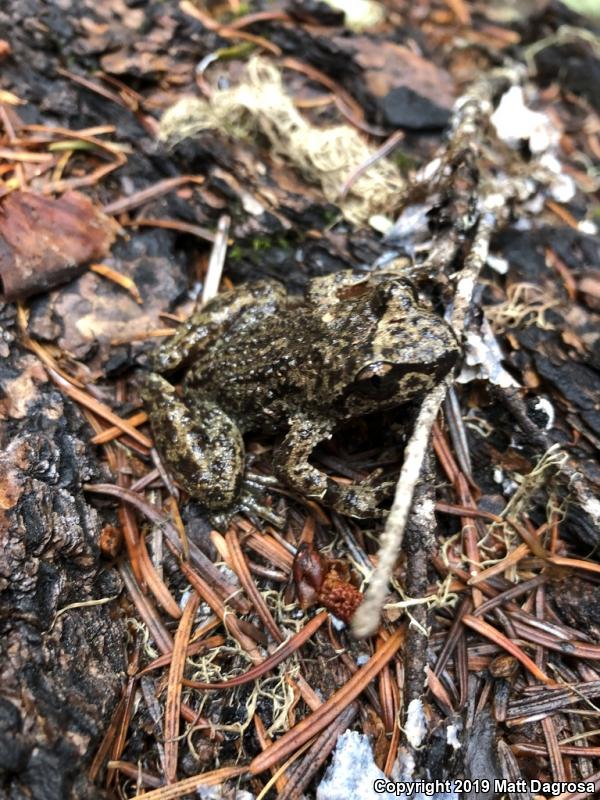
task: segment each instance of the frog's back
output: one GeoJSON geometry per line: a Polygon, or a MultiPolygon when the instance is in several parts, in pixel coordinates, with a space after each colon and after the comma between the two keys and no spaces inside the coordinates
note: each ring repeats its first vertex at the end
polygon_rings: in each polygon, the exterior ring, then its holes
{"type": "Polygon", "coordinates": [[[186,377],[185,394],[201,393],[209,396],[234,418],[242,430],[259,429],[268,432],[282,429],[295,409],[305,408],[316,392],[318,350],[323,336],[317,321],[303,306],[290,306],[274,316],[253,321],[225,332],[212,348],[198,359],[186,377]]]}

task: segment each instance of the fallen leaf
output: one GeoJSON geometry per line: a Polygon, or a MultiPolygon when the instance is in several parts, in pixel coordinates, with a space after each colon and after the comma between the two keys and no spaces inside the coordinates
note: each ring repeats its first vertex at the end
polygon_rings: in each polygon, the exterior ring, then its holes
{"type": "Polygon", "coordinates": [[[6,301],[38,293],[70,280],[82,270],[87,262],[101,259],[107,255],[115,237],[114,223],[83,194],[73,191],[55,199],[29,192],[15,191],[5,197],[0,204],[0,289],[6,301]]]}

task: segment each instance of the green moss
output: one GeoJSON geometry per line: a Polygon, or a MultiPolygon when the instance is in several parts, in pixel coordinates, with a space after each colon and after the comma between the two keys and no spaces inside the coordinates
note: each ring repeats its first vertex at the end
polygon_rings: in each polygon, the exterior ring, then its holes
{"type": "Polygon", "coordinates": [[[254,252],[259,252],[270,249],[273,245],[273,242],[270,238],[261,236],[255,236],[251,242],[251,247],[254,252]]]}
{"type": "Polygon", "coordinates": [[[244,256],[244,248],[237,244],[235,244],[229,248],[227,254],[227,259],[230,261],[237,261],[241,260],[244,256]]]}
{"type": "Polygon", "coordinates": [[[413,157],[405,153],[401,150],[397,148],[390,157],[390,159],[401,171],[404,174],[417,167],[417,163],[413,157]]]}
{"type": "Polygon", "coordinates": [[[270,236],[257,234],[250,239],[241,242],[237,242],[230,247],[228,251],[227,257],[229,261],[238,261],[246,259],[252,260],[255,255],[272,249],[291,250],[297,243],[296,237],[294,237],[294,243],[282,235],[270,236]]]}
{"type": "Polygon", "coordinates": [[[238,9],[233,17],[240,17],[244,16],[252,11],[251,3],[247,2],[241,2],[238,9]]]}
{"type": "Polygon", "coordinates": [[[241,59],[247,57],[256,49],[256,45],[250,42],[242,42],[242,43],[234,45],[230,47],[222,48],[216,51],[217,56],[222,60],[241,59]]]}
{"type": "Polygon", "coordinates": [[[600,0],[562,0],[562,2],[576,12],[580,14],[595,18],[600,18],[600,0]]]}

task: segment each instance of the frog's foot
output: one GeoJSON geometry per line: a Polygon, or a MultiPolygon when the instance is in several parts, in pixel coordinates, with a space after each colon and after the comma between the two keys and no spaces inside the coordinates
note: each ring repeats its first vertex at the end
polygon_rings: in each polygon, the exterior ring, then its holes
{"type": "Polygon", "coordinates": [[[284,527],[286,520],[284,516],[278,514],[269,506],[259,500],[255,494],[242,491],[239,500],[239,504],[240,510],[245,512],[250,516],[256,516],[279,529],[284,527]]]}
{"type": "Polygon", "coordinates": [[[269,523],[277,528],[283,528],[286,522],[285,517],[275,512],[272,507],[265,502],[265,495],[269,486],[276,485],[277,482],[275,478],[268,479],[260,475],[255,475],[248,470],[243,478],[241,490],[237,503],[239,510],[247,514],[251,520],[258,519],[269,523]]]}
{"type": "Polygon", "coordinates": [[[219,511],[210,511],[209,516],[211,522],[218,531],[227,531],[233,517],[238,513],[242,513],[249,517],[252,522],[256,527],[261,528],[260,520],[268,523],[279,529],[284,527],[286,520],[284,516],[278,514],[262,500],[264,496],[265,488],[262,483],[257,483],[246,477],[243,481],[240,493],[230,508],[219,511]]]}
{"type": "Polygon", "coordinates": [[[386,512],[378,507],[381,502],[389,497],[393,491],[393,484],[386,482],[376,486],[371,485],[370,479],[360,484],[340,484],[308,462],[315,445],[330,436],[333,429],[333,423],[327,420],[316,423],[302,417],[296,417],[291,422],[290,430],[282,442],[276,449],[274,455],[274,467],[277,475],[300,494],[320,501],[345,515],[358,518],[375,518],[383,516],[386,512]]]}
{"type": "Polygon", "coordinates": [[[387,515],[388,511],[379,508],[379,504],[393,495],[395,484],[391,482],[385,482],[377,486],[370,485],[368,481],[360,484],[341,484],[331,481],[329,485],[323,501],[337,511],[347,516],[364,519],[373,518],[380,518],[387,515]]]}

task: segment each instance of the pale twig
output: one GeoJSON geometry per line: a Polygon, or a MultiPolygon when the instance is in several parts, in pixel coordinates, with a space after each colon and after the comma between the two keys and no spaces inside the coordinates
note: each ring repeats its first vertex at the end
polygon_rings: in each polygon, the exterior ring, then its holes
{"type": "MultiPolygon", "coordinates": [[[[436,387],[424,400],[405,452],[405,459],[396,488],[395,496],[381,540],[377,566],[374,571],[363,602],[352,619],[352,628],[354,635],[361,638],[373,634],[379,626],[381,611],[396,559],[402,543],[415,489],[421,470],[431,431],[452,378],[450,377],[436,387]]],[[[413,188],[421,187],[427,191],[428,184],[451,180],[453,172],[452,166],[463,162],[476,164],[487,122],[493,107],[491,100],[498,81],[514,80],[516,76],[511,71],[499,71],[490,77],[473,85],[465,96],[456,103],[451,138],[444,150],[413,183],[413,188]]],[[[451,318],[451,323],[460,340],[464,330],[465,322],[480,271],[486,263],[491,235],[496,227],[498,217],[504,214],[514,190],[509,182],[500,183],[487,173],[480,177],[478,203],[479,216],[470,249],[457,279],[451,318]]]]}
{"type": "Polygon", "coordinates": [[[352,620],[352,628],[354,635],[360,638],[374,634],[379,626],[381,609],[384,602],[388,585],[402,542],[416,484],[419,477],[431,430],[448,387],[448,380],[440,384],[427,396],[420,409],[413,433],[405,451],[404,461],[396,489],[394,500],[380,541],[379,558],[377,566],[373,573],[363,602],[356,611],[352,620]]]}
{"type": "Polygon", "coordinates": [[[217,294],[221,280],[227,249],[229,228],[230,226],[230,217],[226,215],[222,215],[219,221],[204,283],[202,294],[202,306],[217,294]]]}
{"type": "MultiPolygon", "coordinates": [[[[356,611],[352,620],[352,628],[354,635],[360,638],[374,634],[379,626],[381,612],[394,566],[401,547],[414,493],[426,452],[432,428],[452,379],[448,378],[440,384],[424,399],[413,432],[405,451],[404,461],[396,488],[393,504],[387,519],[378,554],[378,563],[373,573],[362,604],[356,611]]],[[[470,250],[458,279],[451,322],[458,335],[462,332],[466,316],[479,273],[486,262],[490,238],[495,226],[495,218],[490,214],[484,214],[481,218],[470,250]]]]}

